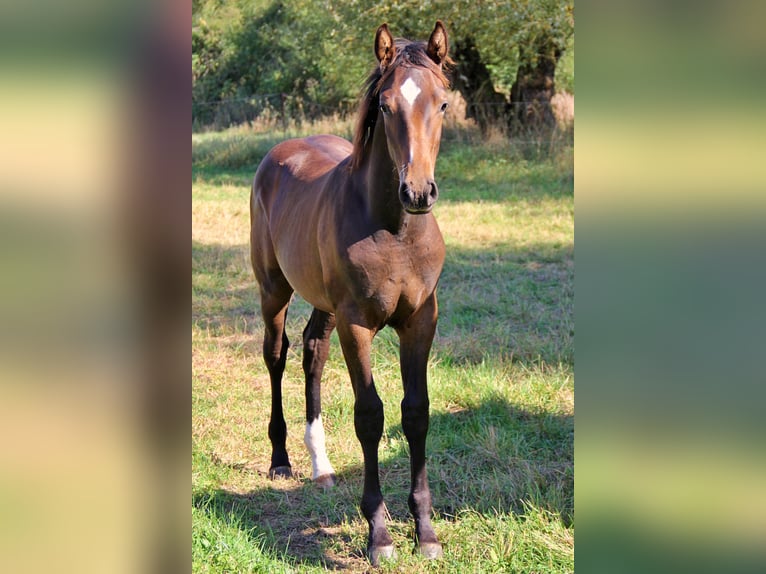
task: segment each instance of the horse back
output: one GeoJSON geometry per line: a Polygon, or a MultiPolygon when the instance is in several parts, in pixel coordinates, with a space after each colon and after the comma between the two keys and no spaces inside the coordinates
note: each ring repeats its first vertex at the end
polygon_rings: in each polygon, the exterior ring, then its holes
{"type": "Polygon", "coordinates": [[[266,206],[270,206],[276,193],[291,193],[299,190],[304,193],[310,192],[319,186],[326,175],[351,154],[352,147],[349,141],[339,137],[330,135],[321,135],[304,138],[287,140],[278,144],[269,151],[262,161],[256,173],[254,184],[253,193],[259,195],[260,201],[266,206]]]}

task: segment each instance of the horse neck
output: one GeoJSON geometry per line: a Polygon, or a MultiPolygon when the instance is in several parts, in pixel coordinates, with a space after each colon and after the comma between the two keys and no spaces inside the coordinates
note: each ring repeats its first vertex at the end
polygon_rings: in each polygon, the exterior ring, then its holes
{"type": "Polygon", "coordinates": [[[411,216],[405,212],[398,197],[399,178],[397,168],[389,154],[385,132],[385,128],[380,117],[373,133],[372,140],[368,154],[361,166],[366,190],[366,203],[369,218],[393,233],[400,233],[407,227],[407,223],[411,216]]]}

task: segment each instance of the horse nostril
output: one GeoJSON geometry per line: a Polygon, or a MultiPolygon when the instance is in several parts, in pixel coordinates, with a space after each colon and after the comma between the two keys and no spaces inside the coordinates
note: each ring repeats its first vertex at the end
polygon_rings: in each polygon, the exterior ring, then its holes
{"type": "Polygon", "coordinates": [[[408,204],[412,202],[412,197],[408,187],[405,183],[400,183],[399,194],[400,201],[404,204],[408,204]]]}
{"type": "Polygon", "coordinates": [[[421,192],[414,192],[412,185],[405,183],[400,183],[399,192],[399,199],[405,209],[411,212],[427,212],[436,201],[438,196],[438,188],[436,184],[433,180],[428,180],[421,192]]]}
{"type": "Polygon", "coordinates": [[[438,187],[436,183],[437,182],[432,181],[430,182],[429,203],[433,203],[437,200],[438,196],[438,187]]]}

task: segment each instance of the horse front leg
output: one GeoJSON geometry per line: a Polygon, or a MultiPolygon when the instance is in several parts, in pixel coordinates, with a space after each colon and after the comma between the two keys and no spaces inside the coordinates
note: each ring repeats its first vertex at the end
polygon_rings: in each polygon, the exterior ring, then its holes
{"type": "Polygon", "coordinates": [[[361,444],[364,458],[364,482],[361,509],[368,523],[369,531],[367,552],[371,563],[375,566],[379,566],[381,558],[391,558],[394,554],[393,541],[385,525],[385,507],[379,481],[378,454],[378,447],[382,435],[384,420],[383,404],[375,388],[370,366],[370,351],[374,330],[364,327],[338,315],[338,334],[349,372],[355,396],[354,413],[354,420],[356,435],[361,444]]]}
{"type": "Polygon", "coordinates": [[[404,390],[404,397],[401,403],[402,427],[409,445],[411,464],[411,489],[408,501],[409,507],[415,521],[415,541],[421,554],[430,559],[441,557],[443,551],[431,523],[432,503],[427,477],[426,464],[426,439],[429,426],[429,403],[427,383],[427,365],[431,347],[435,332],[438,312],[435,292],[429,299],[404,325],[397,329],[400,339],[400,354],[401,368],[404,390]]]}

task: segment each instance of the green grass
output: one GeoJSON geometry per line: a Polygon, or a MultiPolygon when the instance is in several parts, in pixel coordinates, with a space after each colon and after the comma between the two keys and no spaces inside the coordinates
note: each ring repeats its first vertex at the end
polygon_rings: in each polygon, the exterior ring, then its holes
{"type": "MultiPolygon", "coordinates": [[[[408,450],[400,424],[401,386],[398,363],[398,341],[393,330],[383,330],[376,339],[371,363],[385,408],[386,425],[380,447],[381,480],[398,557],[381,568],[381,572],[573,572],[573,353],[573,209],[571,147],[563,144],[545,155],[505,143],[482,144],[452,140],[446,135],[436,170],[442,195],[435,211],[448,247],[447,259],[439,288],[440,318],[430,366],[431,426],[428,439],[430,479],[434,503],[434,525],[445,547],[444,559],[430,564],[411,554],[412,523],[406,502],[409,486],[408,450]]],[[[260,356],[262,333],[257,289],[248,260],[248,197],[251,178],[262,155],[286,134],[237,130],[193,135],[193,328],[193,448],[192,555],[194,572],[315,572],[338,568],[367,572],[364,554],[367,528],[358,508],[362,483],[362,456],[354,431],[352,392],[335,334],[322,390],[329,455],[339,476],[339,486],[326,493],[310,484],[311,467],[302,440],[305,413],[300,338],[311,307],[297,296],[290,308],[287,331],[291,342],[284,385],[289,450],[296,479],[271,481],[266,477],[271,449],[266,433],[270,398],[268,377],[260,356]]]]}

